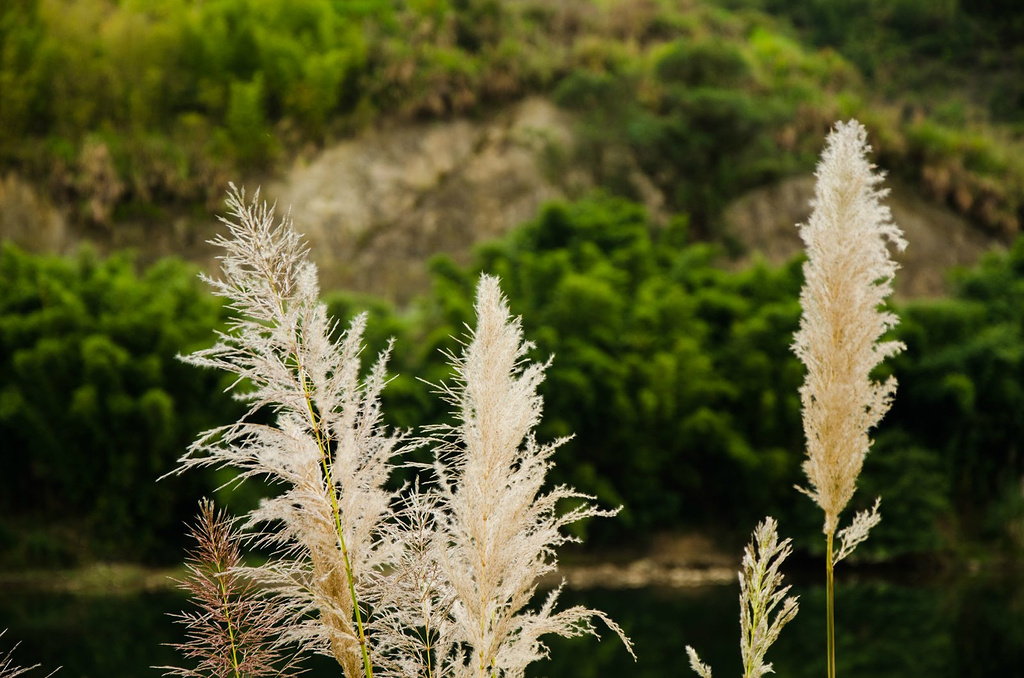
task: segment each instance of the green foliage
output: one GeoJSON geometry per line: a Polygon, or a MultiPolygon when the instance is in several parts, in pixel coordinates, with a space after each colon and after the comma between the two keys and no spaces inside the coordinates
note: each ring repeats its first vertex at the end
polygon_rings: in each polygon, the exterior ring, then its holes
{"type": "MultiPolygon", "coordinates": [[[[1024,14],[1015,3],[981,3],[962,0],[847,0],[843,2],[829,2],[825,0],[728,0],[725,4],[736,7],[753,6],[790,18],[794,24],[807,32],[815,44],[833,46],[849,56],[868,74],[884,71],[883,75],[895,77],[903,58],[937,58],[947,66],[970,64],[985,65],[994,51],[1024,34],[1024,14]]],[[[1003,58],[1019,58],[1019,54],[1002,54],[1003,58]]]]}
{"type": "Polygon", "coordinates": [[[726,88],[746,84],[751,80],[752,70],[743,52],[737,45],[717,40],[690,40],[684,39],[671,44],[661,56],[655,66],[655,72],[658,79],[663,82],[680,84],[689,87],[715,87],[726,88]]]}
{"type": "Polygon", "coordinates": [[[32,522],[51,522],[66,530],[83,529],[93,536],[105,556],[157,557],[175,552],[181,517],[191,510],[198,484],[173,480],[157,485],[152,481],[168,471],[198,430],[222,420],[235,411],[226,396],[218,395],[218,378],[179,365],[175,355],[210,338],[210,328],[220,323],[220,305],[197,289],[193,270],[174,260],[163,261],[139,277],[127,256],[103,261],[85,251],[74,261],[27,255],[6,245],[0,251],[0,434],[5,443],[4,471],[0,476],[0,504],[6,516],[32,522]]]}
{"type": "Polygon", "coordinates": [[[641,166],[651,175],[665,177],[664,183],[675,207],[692,211],[700,226],[708,229],[708,222],[723,209],[727,201],[743,191],[781,176],[787,158],[777,159],[778,151],[769,133],[770,129],[787,117],[787,111],[770,106],[743,92],[713,88],[670,88],[666,92],[664,113],[647,117],[642,121],[635,138],[641,166]]]}
{"type": "Polygon", "coordinates": [[[379,111],[413,114],[466,113],[482,102],[505,99],[522,91],[522,82],[537,82],[544,67],[515,38],[532,33],[532,27],[507,20],[503,4],[489,0],[395,3],[384,0],[339,3],[332,0],[215,0],[199,3],[176,0],[108,2],[101,0],[15,0],[0,7],[0,167],[13,167],[61,189],[72,198],[91,199],[101,189],[88,180],[87,140],[102,136],[123,189],[96,221],[107,222],[120,204],[208,202],[223,189],[223,175],[266,166],[282,152],[325,140],[365,124],[379,111]]]}
{"type": "MultiPolygon", "coordinates": [[[[880,164],[931,196],[1008,240],[1019,232],[1024,219],[1024,165],[1019,133],[1024,126],[1024,85],[1019,75],[1024,62],[1024,52],[1019,47],[1024,31],[1024,12],[1007,4],[919,0],[849,0],[841,2],[814,0],[722,0],[722,4],[734,10],[758,8],[776,19],[771,31],[760,29],[751,36],[751,43],[789,41],[806,55],[813,46],[821,49],[817,56],[836,55],[847,64],[846,91],[832,103],[844,116],[853,115],[869,121],[880,164]],[[796,36],[796,42],[782,35],[796,36]]],[[[806,91],[800,97],[808,104],[818,98],[806,91]]]]}
{"type": "Polygon", "coordinates": [[[955,513],[950,490],[951,482],[942,459],[933,448],[927,448],[904,431],[880,435],[875,442],[868,463],[869,471],[861,480],[855,507],[857,511],[869,508],[875,497],[882,497],[881,523],[872,529],[870,539],[858,548],[875,558],[898,556],[910,553],[935,553],[951,547],[947,540],[955,526],[950,524],[955,513]]]}
{"type": "MultiPolygon", "coordinates": [[[[338,293],[327,296],[330,314],[343,323],[359,310],[369,311],[368,351],[376,353],[394,337],[393,378],[383,395],[391,425],[407,428],[444,420],[447,412],[431,388],[450,376],[442,351],[458,350],[451,340],[472,318],[472,292],[481,271],[501,276],[503,288],[538,346],[535,357],[555,356],[546,381],[543,440],[574,433],[575,439],[559,449],[552,478],[594,494],[606,505],[624,504],[622,520],[593,523],[594,538],[644,537],[659,529],[698,526],[741,536],[760,515],[775,513],[806,549],[820,548],[820,523],[792,487],[799,482],[803,451],[798,392],[804,371],[789,349],[800,312],[797,300],[802,279],[798,261],[776,270],[759,263],[739,272],[718,268],[715,247],[688,242],[689,223],[680,217],[661,227],[651,222],[641,207],[619,198],[600,196],[572,204],[556,203],[504,239],[481,247],[468,268],[442,258],[433,263],[434,290],[417,305],[400,313],[381,300],[338,293]]],[[[176,479],[153,485],[198,431],[235,415],[216,376],[183,368],[172,357],[210,340],[210,328],[220,323],[219,305],[199,290],[185,266],[169,260],[138,276],[126,257],[102,261],[86,252],[74,261],[30,256],[6,246],[0,253],[0,434],[6,442],[0,484],[0,508],[16,523],[0,524],[0,542],[13,558],[64,565],[77,554],[69,533],[92,534],[109,553],[158,557],[176,544],[178,523],[189,514],[197,487],[176,479]],[[25,525],[52,525],[33,533],[25,525]]],[[[884,520],[857,555],[870,558],[959,549],[977,538],[1019,548],[1024,520],[1019,492],[1024,460],[1015,442],[1024,435],[1024,251],[1024,242],[958,277],[953,298],[905,304],[897,334],[909,347],[889,368],[900,380],[897,396],[866,461],[858,496],[866,505],[881,494],[884,520]]],[[[249,486],[231,500],[253,503],[264,488],[249,486]]],[[[204,478],[219,485],[231,477],[204,478]]]]}
{"type": "Polygon", "coordinates": [[[232,82],[229,89],[228,104],[225,121],[231,141],[238,154],[240,161],[249,164],[263,165],[269,160],[272,144],[265,120],[263,99],[264,95],[263,79],[260,74],[256,76],[252,82],[232,82]]]}
{"type": "Polygon", "coordinates": [[[1020,504],[1006,498],[1020,493],[1020,481],[1024,474],[1024,456],[1016,443],[1024,433],[1024,240],[1018,240],[1008,254],[991,256],[974,270],[962,273],[955,279],[957,291],[953,299],[937,302],[923,302],[907,308],[904,335],[908,348],[905,356],[895,361],[893,369],[901,378],[901,393],[892,412],[917,443],[939,452],[952,500],[964,530],[973,533],[988,531],[988,536],[1012,541],[1023,517],[1020,504]]]}
{"type": "Polygon", "coordinates": [[[854,115],[870,123],[881,164],[972,219],[1004,235],[1015,234],[1024,219],[1024,157],[1013,129],[1024,124],[1024,80],[1020,79],[1022,14],[995,3],[853,0],[843,2],[758,0],[704,0],[694,3],[608,1],[502,3],[495,0],[359,0],[232,0],[188,1],[14,0],[0,7],[0,166],[18,169],[71,203],[102,203],[102,209],[83,209],[85,219],[104,224],[147,208],[215,204],[229,175],[272,168],[275,162],[363,127],[382,115],[409,117],[473,115],[531,92],[548,92],[579,117],[576,164],[590,170],[597,184],[617,195],[637,200],[650,186],[636,178],[638,168],[666,196],[668,209],[690,213],[695,235],[714,237],[723,205],[748,189],[812,167],[822,133],[838,117],[854,115]],[[97,180],[94,166],[98,139],[109,155],[113,182],[97,180]]]}
{"type": "Polygon", "coordinates": [[[15,0],[0,9],[0,90],[5,93],[0,99],[0,128],[11,138],[42,131],[46,125],[46,116],[39,103],[44,95],[48,73],[48,60],[42,48],[45,38],[45,32],[38,19],[38,0],[15,0]]]}
{"type": "MultiPolygon", "coordinates": [[[[278,144],[275,126],[285,121],[304,130],[303,138],[321,139],[330,130],[333,115],[350,111],[361,99],[349,92],[367,66],[367,50],[361,24],[369,12],[354,4],[315,0],[268,2],[233,0],[194,3],[179,1],[105,3],[98,0],[71,3],[64,0],[19,0],[0,9],[0,83],[5,94],[0,109],[0,164],[18,164],[43,178],[66,181],[67,164],[54,166],[53,157],[38,141],[50,136],[78,148],[89,134],[102,131],[114,153],[121,180],[128,184],[122,200],[185,202],[208,198],[194,187],[206,185],[225,165],[267,164],[278,144]],[[157,196],[144,189],[175,163],[175,148],[183,142],[192,161],[184,164],[184,177],[163,182],[157,196]],[[156,137],[157,153],[134,140],[156,137]]],[[[93,187],[71,181],[70,189],[89,197],[93,187]]],[[[372,3],[371,14],[386,10],[387,3],[372,3]]]]}
{"type": "Polygon", "coordinates": [[[634,200],[640,194],[630,174],[638,165],[667,198],[670,209],[690,213],[696,235],[714,237],[722,208],[745,191],[813,166],[821,133],[837,119],[853,116],[869,121],[879,164],[941,203],[1007,239],[1019,232],[1024,219],[1024,156],[1019,133],[1024,121],[1024,90],[1018,77],[1024,52],[1017,48],[1024,15],[1008,11],[1004,21],[995,19],[993,12],[953,0],[947,2],[854,0],[846,2],[751,0],[719,0],[693,4],[684,11],[665,6],[631,17],[637,43],[626,46],[606,38],[580,41],[572,70],[555,90],[556,100],[581,115],[577,164],[592,169],[598,185],[634,200]]]}
{"type": "Polygon", "coordinates": [[[745,191],[791,173],[812,168],[817,149],[804,139],[818,139],[817,129],[834,116],[836,93],[857,83],[850,65],[834,54],[812,52],[772,30],[768,17],[725,13],[703,6],[675,15],[666,9],[664,14],[677,18],[679,26],[634,50],[615,50],[604,43],[579,56],[580,65],[560,82],[554,93],[555,101],[580,115],[576,162],[591,170],[597,183],[616,194],[635,199],[640,194],[629,174],[638,168],[666,195],[670,209],[690,214],[696,236],[721,235],[715,230],[723,207],[745,191]],[[797,134],[803,128],[816,130],[814,134],[797,134]]]}
{"type": "MultiPolygon", "coordinates": [[[[444,338],[471,319],[472,288],[481,270],[500,276],[513,308],[537,342],[539,355],[555,356],[545,384],[546,414],[540,433],[545,439],[575,433],[574,441],[558,450],[554,478],[595,494],[606,504],[624,504],[622,526],[635,538],[663,528],[711,525],[740,535],[759,514],[773,513],[792,526],[804,549],[820,549],[820,524],[792,486],[799,483],[803,446],[798,391],[804,372],[789,348],[800,314],[798,298],[802,277],[797,261],[776,271],[759,263],[739,273],[718,269],[713,246],[686,243],[686,220],[657,228],[637,205],[620,199],[599,197],[572,204],[555,204],[503,240],[481,248],[473,265],[464,269],[443,258],[434,263],[434,293],[409,314],[399,317],[378,302],[371,306],[371,323],[384,329],[370,344],[382,348],[385,335],[397,336],[394,393],[387,395],[397,423],[412,425],[441,418],[427,386],[410,375],[442,375],[444,338]]],[[[1024,468],[1013,441],[1020,437],[1024,348],[1024,243],[1006,257],[993,259],[961,279],[958,297],[940,302],[917,302],[897,310],[903,319],[897,334],[909,347],[890,367],[900,380],[898,393],[865,466],[857,511],[882,495],[884,521],[857,555],[871,559],[960,548],[965,535],[983,534],[1012,546],[1019,539],[1021,502],[1014,500],[1024,468]]],[[[368,300],[338,300],[331,307],[346,318],[368,300]]],[[[598,523],[597,539],[614,536],[598,523]]]]}
{"type": "MultiPolygon", "coordinates": [[[[445,334],[462,325],[470,312],[470,292],[480,270],[500,276],[514,312],[522,315],[526,332],[537,341],[539,355],[556,356],[544,386],[546,417],[540,432],[545,439],[575,433],[575,439],[557,452],[556,481],[570,483],[612,505],[625,504],[620,527],[595,525],[594,530],[624,529],[636,537],[660,528],[683,525],[744,526],[767,506],[777,508],[795,481],[800,449],[798,388],[801,375],[787,349],[800,312],[795,300],[800,281],[797,267],[773,271],[761,265],[739,274],[713,268],[714,250],[704,245],[680,245],[686,226],[682,220],[662,229],[652,225],[642,208],[618,198],[597,198],[573,204],[553,204],[502,242],[480,249],[476,265],[463,270],[442,259],[435,263],[435,291],[424,310],[426,321],[446,324],[445,334]]],[[[394,368],[405,372],[400,356],[394,368]]]]}

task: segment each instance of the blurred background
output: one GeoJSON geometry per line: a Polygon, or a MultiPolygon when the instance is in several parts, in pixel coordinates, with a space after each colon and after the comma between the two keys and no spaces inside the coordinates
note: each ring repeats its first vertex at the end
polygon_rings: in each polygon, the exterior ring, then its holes
{"type": "MultiPolygon", "coordinates": [[[[174,356],[210,345],[228,314],[196,276],[217,269],[211,239],[229,180],[289,208],[319,265],[324,299],[339,321],[369,311],[368,357],[396,338],[385,405],[391,425],[410,427],[443,421],[448,414],[426,383],[446,378],[443,355],[472,319],[472,293],[480,271],[497,274],[540,359],[552,354],[541,439],[576,434],[558,453],[552,476],[623,510],[617,518],[578,526],[587,546],[567,553],[569,564],[649,562],[657,569],[733,567],[753,526],[769,513],[798,545],[793,568],[805,608],[776,649],[779,674],[821,674],[820,510],[792,488],[803,481],[799,396],[804,371],[789,349],[799,318],[800,244],[795,225],[808,217],[816,158],[833,121],[855,117],[868,127],[875,162],[887,172],[891,209],[908,238],[893,302],[906,352],[882,368],[901,382],[893,408],[879,427],[852,508],[863,509],[881,494],[883,522],[839,575],[839,664],[845,676],[1009,676],[1024,671],[1024,223],[1024,6],[1004,0],[3,0],[0,13],[0,626],[0,655],[21,639],[15,659],[72,677],[158,675],[147,667],[176,661],[160,644],[181,639],[166,615],[186,604],[165,580],[185,549],[184,528],[202,495],[240,513],[268,491],[254,483],[223,489],[232,476],[210,471],[161,480],[200,431],[240,416],[221,375],[184,366],[174,356]]],[[[636,667],[612,644],[556,643],[543,675],[661,674],[680,665],[683,645],[691,643],[720,671],[737,670],[735,585],[625,591],[575,590],[569,596],[612,612],[639,643],[636,667]]]]}

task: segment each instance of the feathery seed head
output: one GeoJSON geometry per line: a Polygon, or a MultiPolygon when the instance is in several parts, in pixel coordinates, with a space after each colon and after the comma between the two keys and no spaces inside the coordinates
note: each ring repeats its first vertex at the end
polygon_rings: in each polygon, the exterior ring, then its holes
{"type": "MultiPolygon", "coordinates": [[[[799,609],[796,597],[787,597],[790,586],[782,586],[783,576],[780,572],[781,565],[791,552],[791,542],[788,538],[779,542],[776,521],[768,516],[755,530],[750,544],[746,547],[739,576],[740,594],[741,657],[743,664],[743,678],[759,678],[773,671],[772,664],[763,662],[767,651],[777,639],[782,628],[795,617],[799,609]]],[[[691,668],[703,678],[712,678],[711,667],[702,662],[694,649],[686,646],[691,668]]]]}
{"type": "Polygon", "coordinates": [[[758,678],[773,671],[771,663],[765,663],[764,658],[768,649],[777,639],[782,628],[795,617],[799,609],[796,597],[787,597],[790,586],[782,586],[783,576],[780,572],[781,565],[791,552],[791,539],[779,541],[777,533],[777,522],[771,517],[767,517],[754,531],[754,540],[746,547],[743,559],[743,568],[739,576],[740,586],[741,654],[744,665],[744,678],[758,678]]]}
{"type": "Polygon", "coordinates": [[[243,477],[260,474],[284,488],[247,516],[246,528],[257,528],[260,543],[281,549],[277,558],[260,567],[238,568],[238,572],[272,590],[278,604],[289,611],[292,624],[283,634],[286,639],[337,658],[349,678],[370,673],[369,648],[362,617],[369,574],[385,565],[379,537],[394,494],[385,488],[396,455],[404,451],[404,436],[387,433],[382,425],[379,396],[387,380],[385,365],[389,351],[384,351],[366,377],[362,377],[360,357],[365,318],[359,316],[338,340],[319,297],[316,269],[288,216],[275,221],[274,209],[259,201],[258,194],[247,204],[244,193],[233,186],[228,199],[227,235],[213,241],[222,248],[222,280],[207,279],[217,294],[226,298],[236,315],[216,345],[183,358],[190,364],[227,370],[251,388],[238,396],[251,404],[250,414],[264,407],[278,414],[273,424],[263,424],[246,417],[234,424],[206,432],[180,461],[179,470],[208,465],[237,469],[243,477]]]}
{"type": "Polygon", "coordinates": [[[447,430],[435,465],[439,481],[439,529],[447,546],[439,555],[439,565],[453,588],[452,612],[454,640],[466,649],[463,657],[450,664],[455,675],[519,678],[528,664],[548,654],[540,637],[552,633],[564,636],[595,634],[591,619],[600,618],[631,648],[620,628],[600,612],[577,606],[555,612],[559,590],[553,591],[538,611],[522,611],[534,596],[538,577],[555,569],[555,548],[572,539],[560,530],[565,525],[592,516],[615,515],[590,505],[591,498],[563,486],[541,493],[551,456],[563,439],[547,445],[537,443],[532,431],[540,420],[543,401],[537,391],[548,363],[530,363],[525,357],[533,345],[523,340],[520,320],[512,317],[495,277],[481,277],[476,300],[477,324],[460,356],[453,359],[457,379],[444,390],[458,415],[459,424],[447,430]],[[559,515],[557,508],[562,499],[577,500],[577,507],[559,515]]]}
{"type": "Polygon", "coordinates": [[[188,678],[259,676],[280,675],[295,664],[295,655],[289,657],[277,643],[278,636],[287,623],[287,610],[266,597],[252,583],[238,574],[241,557],[241,537],[225,513],[215,511],[212,501],[204,500],[190,534],[197,546],[187,556],[188,575],[178,586],[189,593],[199,611],[176,615],[176,620],[187,628],[187,641],[173,645],[187,659],[196,663],[193,668],[163,667],[167,675],[188,678]]]}
{"type": "Polygon", "coordinates": [[[907,244],[900,229],[892,222],[889,209],[881,203],[888,190],[879,188],[882,176],[867,159],[866,129],[853,120],[838,124],[829,136],[816,172],[817,184],[810,220],[799,228],[807,249],[808,259],[804,266],[805,283],[801,293],[802,316],[792,349],[807,368],[806,380],[800,392],[808,457],[802,465],[812,487],[805,491],[825,511],[824,532],[831,535],[836,530],[839,515],[854,494],[855,484],[871,442],[868,433],[888,411],[897,383],[892,377],[878,384],[869,377],[872,370],[886,358],[902,351],[903,343],[880,339],[899,319],[892,313],[880,309],[891,291],[897,264],[891,259],[887,243],[902,251],[907,244]]]}
{"type": "Polygon", "coordinates": [[[252,387],[241,396],[254,410],[269,406],[278,416],[272,425],[248,419],[205,433],[180,461],[180,469],[210,465],[230,467],[279,482],[284,489],[247,516],[246,527],[257,529],[258,543],[280,548],[274,560],[256,567],[230,567],[232,573],[263,586],[288,617],[281,639],[335,657],[347,678],[393,678],[461,676],[520,678],[527,664],[547,654],[540,637],[552,633],[568,636],[593,633],[592,619],[601,619],[631,647],[620,629],[601,612],[576,606],[556,612],[557,590],[535,611],[523,611],[533,598],[538,577],[555,569],[555,547],[573,539],[561,531],[565,525],[589,517],[615,514],[590,505],[591,498],[564,487],[541,492],[553,452],[564,440],[539,445],[532,434],[543,409],[538,389],[547,365],[528,362],[519,319],[511,319],[496,278],[482,277],[476,304],[478,322],[460,356],[452,358],[457,378],[443,390],[461,423],[438,428],[437,487],[422,493],[417,485],[401,504],[385,487],[395,455],[403,451],[403,437],[384,433],[378,396],[386,381],[384,352],[367,377],[360,379],[360,350],[365,318],[357,318],[338,342],[317,295],[316,271],[287,217],[275,226],[273,210],[233,189],[229,199],[229,236],[216,241],[224,250],[222,280],[209,280],[217,293],[227,298],[237,317],[215,346],[184,358],[192,364],[225,369],[252,387]],[[559,502],[569,499],[576,507],[559,514],[559,502]]]}

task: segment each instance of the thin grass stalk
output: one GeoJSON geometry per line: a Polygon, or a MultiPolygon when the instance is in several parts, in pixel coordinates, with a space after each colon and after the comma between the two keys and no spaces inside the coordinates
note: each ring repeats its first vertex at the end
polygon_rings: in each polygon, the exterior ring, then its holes
{"type": "MultiPolygon", "coordinates": [[[[230,647],[232,659],[232,669],[236,678],[241,678],[238,657],[238,651],[235,630],[235,622],[233,622],[231,617],[228,591],[223,577],[218,576],[218,582],[221,595],[221,601],[224,608],[225,620],[228,628],[230,647]]],[[[219,561],[215,563],[216,575],[222,575],[226,572],[221,566],[219,561]]]]}
{"type": "MultiPolygon", "coordinates": [[[[16,643],[6,654],[0,654],[0,678],[15,678],[31,671],[39,667],[39,664],[26,667],[19,667],[14,665],[13,654],[20,643],[16,643]]],[[[0,631],[0,638],[6,634],[7,628],[0,631]]],[[[51,678],[57,670],[53,670],[46,678],[51,678]]]]}
{"type": "Polygon", "coordinates": [[[307,384],[306,375],[300,362],[299,369],[303,392],[319,450],[321,454],[321,464],[331,501],[336,530],[345,568],[346,579],[352,602],[357,628],[358,638],[367,678],[373,678],[372,665],[358,598],[355,588],[354,577],[346,543],[344,537],[340,511],[328,461],[328,450],[321,433],[321,423],[316,415],[309,390],[307,384]]]}
{"type": "Polygon", "coordinates": [[[836,678],[835,653],[835,630],[834,607],[834,573],[833,550],[833,533],[829,532],[826,537],[827,546],[826,561],[826,573],[827,585],[826,589],[827,639],[827,678],[836,678]]]}
{"type": "Polygon", "coordinates": [[[872,379],[872,371],[884,360],[903,351],[903,343],[882,339],[898,322],[897,316],[884,308],[898,266],[889,253],[889,244],[901,251],[906,245],[902,231],[892,221],[890,210],[881,201],[889,192],[880,187],[882,176],[868,160],[867,132],[858,122],[838,123],[828,138],[815,174],[817,178],[812,215],[799,231],[808,251],[800,300],[803,311],[792,349],[808,370],[800,391],[807,456],[803,465],[810,487],[798,488],[816,502],[824,512],[823,532],[826,536],[827,620],[827,676],[835,678],[834,566],[866,539],[871,528],[879,522],[877,499],[873,508],[856,514],[849,526],[838,531],[840,515],[853,497],[864,460],[872,445],[870,433],[890,408],[897,381],[891,376],[879,383],[872,379]],[[840,537],[841,549],[834,551],[835,536],[840,537]]]}
{"type": "MultiPolygon", "coordinates": [[[[328,463],[328,448],[323,437],[321,422],[317,416],[307,382],[307,375],[298,350],[298,339],[294,326],[291,332],[292,348],[307,410],[321,457],[321,463],[332,506],[334,521],[345,568],[346,580],[352,601],[357,628],[358,638],[367,678],[374,678],[358,597],[355,590],[354,577],[343,532],[339,507],[328,463]]],[[[270,277],[270,284],[282,316],[284,315],[284,300],[275,281],[270,277]]]]}
{"type": "MultiPolygon", "coordinates": [[[[307,374],[301,359],[298,347],[298,339],[294,326],[291,331],[292,348],[307,410],[321,457],[321,463],[327,487],[330,495],[336,530],[344,562],[347,583],[352,601],[357,626],[358,638],[367,678],[373,678],[372,664],[369,655],[358,597],[355,591],[354,578],[342,527],[339,507],[328,463],[328,449],[325,443],[320,420],[317,416],[307,382],[307,374]]],[[[280,313],[284,316],[284,300],[274,279],[270,277],[270,285],[276,299],[280,313]]]]}
{"type": "MultiPolygon", "coordinates": [[[[331,498],[336,527],[345,567],[347,583],[353,604],[353,608],[357,626],[358,638],[367,678],[373,678],[373,670],[357,595],[355,589],[354,578],[341,523],[340,512],[327,460],[326,453],[324,453],[322,464],[331,498]]],[[[324,452],[323,447],[320,452],[324,452]]]]}

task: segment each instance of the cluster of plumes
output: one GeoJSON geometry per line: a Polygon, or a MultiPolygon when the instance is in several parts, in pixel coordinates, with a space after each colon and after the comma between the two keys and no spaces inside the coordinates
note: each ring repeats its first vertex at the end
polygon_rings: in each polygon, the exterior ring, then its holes
{"type": "Polygon", "coordinates": [[[511,319],[495,278],[482,279],[477,304],[479,326],[460,357],[452,359],[459,379],[445,390],[463,423],[434,433],[438,449],[435,485],[397,493],[384,489],[398,456],[418,442],[403,434],[388,433],[382,424],[379,395],[386,382],[386,350],[362,379],[360,358],[365,317],[357,318],[339,340],[318,297],[317,273],[287,216],[275,224],[273,209],[231,187],[227,236],[214,242],[223,248],[223,280],[206,280],[227,300],[236,317],[215,346],[184,358],[192,364],[226,370],[247,386],[237,397],[251,404],[251,412],[238,423],[206,432],[180,461],[179,470],[208,465],[237,469],[242,477],[262,475],[283,488],[249,515],[244,527],[255,530],[255,543],[274,548],[275,556],[264,565],[230,569],[258,587],[283,613],[278,640],[335,657],[347,677],[521,676],[526,664],[547,654],[540,635],[593,633],[592,617],[600,617],[624,639],[620,630],[600,612],[576,607],[555,613],[556,591],[538,610],[523,612],[535,592],[537,577],[555,568],[554,548],[569,539],[558,530],[568,523],[604,513],[585,503],[589,499],[562,486],[547,494],[540,493],[555,445],[537,445],[531,431],[540,419],[542,402],[536,391],[546,366],[523,363],[530,345],[523,342],[519,322],[511,319]],[[258,423],[250,416],[263,408],[277,413],[274,424],[258,423]],[[563,499],[575,499],[580,506],[560,515],[556,505],[563,499]]]}
{"type": "MultiPolygon", "coordinates": [[[[899,321],[895,315],[881,309],[890,293],[897,265],[890,257],[888,243],[902,251],[906,244],[901,231],[892,221],[889,209],[880,202],[888,191],[879,187],[882,177],[867,160],[866,130],[857,122],[838,123],[828,138],[819,166],[812,215],[799,229],[809,255],[804,267],[805,282],[800,299],[803,312],[792,350],[807,367],[807,377],[800,391],[808,456],[803,466],[812,488],[800,488],[825,511],[824,529],[831,549],[841,513],[852,497],[865,457],[871,445],[869,433],[889,409],[897,385],[892,376],[878,384],[870,374],[884,359],[903,350],[901,342],[880,340],[899,321]]],[[[740,579],[741,650],[745,678],[757,678],[772,671],[772,665],[764,662],[766,650],[775,642],[783,626],[798,613],[796,598],[788,597],[779,568],[791,551],[790,540],[778,541],[776,521],[769,517],[755,530],[754,541],[745,551],[740,579]]],[[[837,531],[841,546],[828,555],[829,577],[835,563],[850,555],[880,520],[878,499],[871,509],[857,513],[847,528],[837,531]]],[[[711,670],[688,645],[691,668],[704,678],[711,678],[711,670]]]]}
{"type": "MultiPolygon", "coordinates": [[[[900,229],[892,222],[889,209],[880,202],[888,191],[879,187],[882,177],[867,160],[866,130],[857,122],[838,123],[831,133],[816,172],[817,181],[812,216],[799,230],[809,255],[804,267],[805,283],[801,293],[802,316],[792,349],[807,368],[806,380],[800,391],[808,456],[803,467],[812,487],[804,490],[824,511],[824,534],[835,534],[840,514],[850,500],[871,442],[869,432],[888,411],[897,384],[893,377],[877,383],[869,375],[880,362],[904,349],[900,342],[880,340],[899,321],[895,315],[881,309],[890,292],[897,264],[891,259],[887,242],[902,251],[906,244],[900,229]]],[[[877,511],[856,520],[857,534],[846,532],[847,543],[856,545],[877,520],[877,511]]]]}
{"type": "Polygon", "coordinates": [[[217,295],[227,298],[235,318],[214,347],[184,357],[187,362],[236,374],[247,387],[237,397],[251,404],[251,414],[265,407],[277,413],[274,425],[259,423],[246,417],[235,424],[206,432],[180,461],[179,471],[198,466],[214,465],[240,470],[241,477],[262,476],[284,488],[249,515],[246,528],[262,528],[261,544],[277,547],[277,557],[265,566],[241,569],[240,573],[271,590],[277,603],[292,612],[297,622],[285,630],[284,639],[335,657],[350,678],[363,674],[365,635],[360,604],[368,584],[363,574],[383,567],[386,550],[378,547],[379,528],[388,514],[393,495],[384,487],[393,466],[392,459],[402,451],[403,437],[384,432],[378,396],[386,381],[384,353],[363,380],[360,375],[364,317],[358,317],[338,341],[319,296],[317,273],[288,216],[275,223],[274,211],[256,197],[247,205],[244,193],[232,187],[228,202],[231,219],[222,219],[230,232],[213,243],[221,247],[223,280],[206,279],[217,295]]]}
{"type": "MultiPolygon", "coordinates": [[[[746,546],[739,578],[740,598],[741,654],[745,678],[758,678],[773,671],[772,664],[764,661],[767,650],[777,639],[782,628],[796,616],[799,608],[795,597],[786,597],[791,587],[782,585],[783,577],[779,568],[792,551],[790,539],[778,540],[776,520],[768,516],[755,530],[752,542],[746,546]]],[[[702,663],[694,649],[686,646],[692,669],[704,678],[711,678],[711,668],[706,664],[702,663]]]]}
{"type": "MultiPolygon", "coordinates": [[[[15,666],[13,656],[14,652],[17,648],[19,644],[15,644],[6,654],[0,655],[0,678],[14,678],[25,674],[39,667],[38,664],[26,667],[15,666]]],[[[7,629],[0,632],[0,639],[6,634],[7,629]]],[[[47,678],[55,674],[57,670],[53,670],[47,678]]]]}
{"type": "Polygon", "coordinates": [[[164,667],[166,674],[185,678],[256,678],[294,671],[296,655],[287,653],[276,642],[280,630],[288,623],[288,611],[262,595],[251,581],[239,576],[236,568],[241,564],[241,537],[226,514],[216,511],[211,501],[203,500],[190,534],[196,545],[186,558],[188,577],[178,582],[199,609],[176,616],[176,620],[186,628],[187,641],[172,645],[191,663],[190,668],[164,667]]]}

